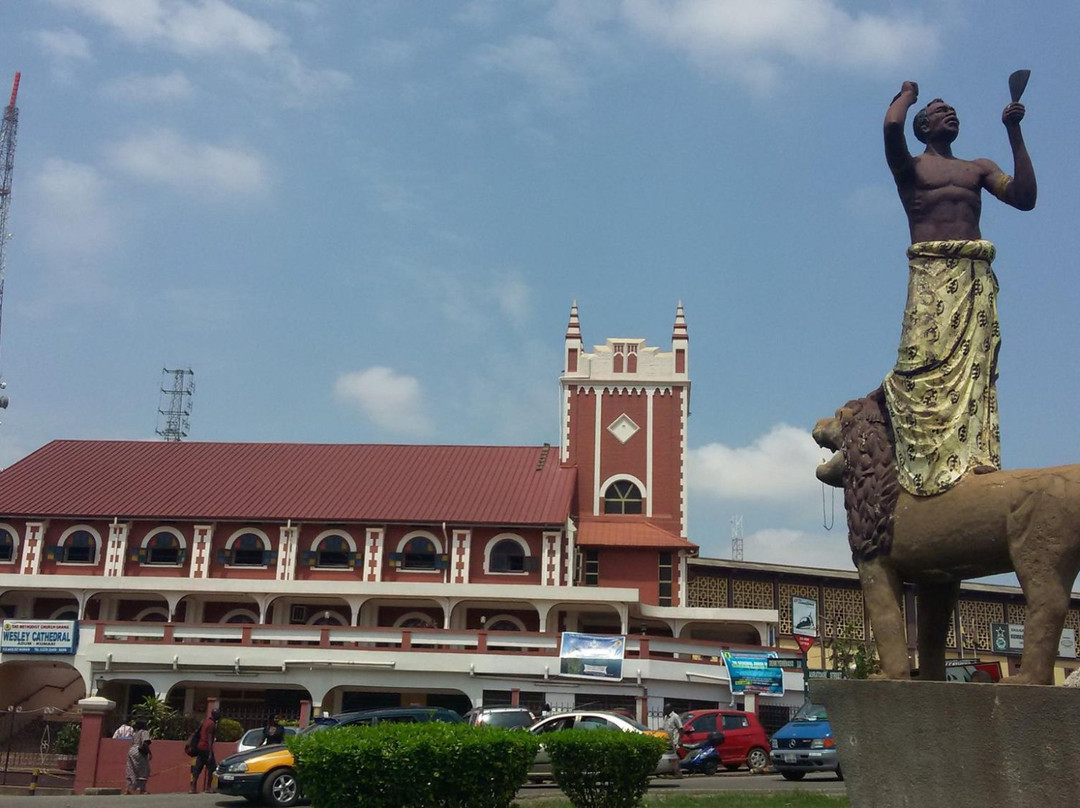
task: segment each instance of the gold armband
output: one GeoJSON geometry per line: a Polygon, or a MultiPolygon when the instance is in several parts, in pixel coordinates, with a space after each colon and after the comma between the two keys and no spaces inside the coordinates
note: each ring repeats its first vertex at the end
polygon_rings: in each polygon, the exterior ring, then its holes
{"type": "Polygon", "coordinates": [[[1006,196],[1007,190],[1013,179],[1012,177],[1004,173],[1002,173],[995,183],[992,192],[995,197],[1002,201],[1006,201],[1006,196]]]}

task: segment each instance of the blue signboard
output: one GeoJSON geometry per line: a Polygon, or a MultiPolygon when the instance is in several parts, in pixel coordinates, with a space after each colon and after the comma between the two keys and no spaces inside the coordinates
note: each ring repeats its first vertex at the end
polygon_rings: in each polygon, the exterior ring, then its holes
{"type": "Polygon", "coordinates": [[[784,694],[783,669],[769,666],[768,659],[777,657],[776,652],[757,652],[723,651],[722,654],[730,676],[730,689],[733,694],[751,693],[780,696],[784,694]]]}
{"type": "Polygon", "coordinates": [[[5,619],[2,626],[2,638],[0,638],[0,653],[9,654],[75,654],[78,643],[78,621],[54,620],[37,621],[5,619]]]}
{"type": "Polygon", "coordinates": [[[621,636],[583,634],[565,631],[561,636],[560,659],[560,675],[571,677],[617,681],[622,680],[622,670],[625,647],[625,637],[621,636]]]}

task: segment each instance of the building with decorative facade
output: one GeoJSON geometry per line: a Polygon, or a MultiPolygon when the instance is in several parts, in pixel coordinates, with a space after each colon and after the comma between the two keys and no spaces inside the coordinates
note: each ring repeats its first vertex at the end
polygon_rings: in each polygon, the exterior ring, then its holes
{"type": "MultiPolygon", "coordinates": [[[[157,694],[188,713],[215,699],[226,714],[255,725],[270,711],[295,716],[306,704],[321,712],[415,703],[465,710],[482,703],[550,704],[555,709],[597,704],[655,718],[666,701],[686,708],[735,704],[751,709],[801,704],[804,678],[796,667],[780,672],[778,693],[757,697],[734,686],[724,650],[750,655],[792,650],[792,597],[816,600],[826,642],[846,626],[855,639],[868,639],[869,629],[855,573],[703,559],[687,536],[686,464],[690,385],[688,332],[680,304],[668,352],[636,339],[611,339],[587,352],[574,305],[565,337],[558,443],[535,446],[437,446],[105,441],[54,441],[0,473],[0,611],[8,622],[75,621],[78,645],[65,654],[38,654],[33,647],[6,647],[0,657],[0,693],[27,714],[46,706],[65,710],[90,693],[107,697],[124,709],[146,694],[157,694]],[[562,632],[625,637],[621,678],[562,676],[559,651],[562,632]]],[[[990,651],[992,625],[1024,622],[1019,589],[970,585],[964,588],[952,641],[960,658],[990,651]]],[[[809,656],[810,667],[829,667],[820,645],[809,656]]],[[[914,601],[908,597],[909,634],[914,639],[914,601]]],[[[1080,627],[1075,607],[1067,625],[1080,627]]]]}

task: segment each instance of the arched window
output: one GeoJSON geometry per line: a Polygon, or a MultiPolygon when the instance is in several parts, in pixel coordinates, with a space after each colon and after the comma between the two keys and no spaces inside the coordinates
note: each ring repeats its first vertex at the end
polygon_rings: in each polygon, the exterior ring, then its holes
{"type": "Polygon", "coordinates": [[[437,550],[434,543],[428,537],[418,536],[411,539],[405,546],[403,550],[402,568],[412,570],[432,570],[436,568],[437,550]]]}
{"type": "Polygon", "coordinates": [[[343,535],[334,534],[325,536],[319,540],[316,548],[309,560],[318,568],[336,568],[349,569],[353,567],[355,563],[356,554],[347,539],[343,535]]]}
{"type": "Polygon", "coordinates": [[[615,481],[609,485],[604,494],[603,513],[608,514],[641,514],[643,510],[643,500],[640,489],[633,482],[624,479],[615,481]]]}
{"type": "Polygon", "coordinates": [[[246,609],[236,609],[225,614],[221,622],[227,624],[254,624],[258,622],[258,617],[253,611],[246,609]]]}
{"type": "Polygon", "coordinates": [[[11,563],[15,561],[16,540],[14,534],[9,530],[5,528],[0,528],[0,563],[11,563]]]}
{"type": "Polygon", "coordinates": [[[135,616],[135,620],[141,622],[168,622],[168,614],[163,610],[156,607],[151,607],[142,611],[135,616]]]}
{"type": "Polygon", "coordinates": [[[447,556],[443,555],[441,546],[433,535],[425,533],[416,533],[405,537],[398,545],[398,552],[390,554],[389,559],[390,566],[410,571],[432,571],[444,569],[448,566],[447,556]]]}
{"type": "Polygon", "coordinates": [[[510,615],[497,615],[487,620],[484,625],[484,628],[489,631],[525,631],[525,624],[517,618],[510,615]]]}
{"type": "Polygon", "coordinates": [[[427,612],[412,611],[398,617],[392,625],[396,628],[414,628],[433,629],[438,628],[442,624],[438,621],[427,612]]]}
{"type": "Polygon", "coordinates": [[[80,529],[70,533],[62,543],[57,558],[60,563],[77,564],[87,564],[92,565],[97,563],[97,538],[87,530],[80,529]]]}
{"type": "Polygon", "coordinates": [[[276,560],[276,554],[270,550],[268,539],[257,533],[250,531],[234,535],[227,544],[226,548],[218,553],[218,562],[231,566],[265,567],[276,560]]]}
{"type": "Polygon", "coordinates": [[[170,531],[161,530],[148,538],[139,554],[139,560],[146,565],[177,566],[184,562],[185,554],[185,549],[180,539],[170,531]]]}
{"type": "Polygon", "coordinates": [[[501,573],[518,573],[526,571],[527,549],[516,538],[504,538],[497,541],[490,549],[488,568],[490,572],[501,573]]]}

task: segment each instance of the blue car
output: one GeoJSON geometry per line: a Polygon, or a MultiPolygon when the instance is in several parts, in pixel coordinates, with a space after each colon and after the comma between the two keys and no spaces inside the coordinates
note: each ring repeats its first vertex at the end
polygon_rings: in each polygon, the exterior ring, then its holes
{"type": "Polygon", "coordinates": [[[798,711],[791,721],[774,734],[770,742],[770,756],[772,765],[786,780],[801,780],[807,773],[822,772],[835,772],[838,778],[843,779],[835,742],[825,707],[806,702],[798,711]]]}

